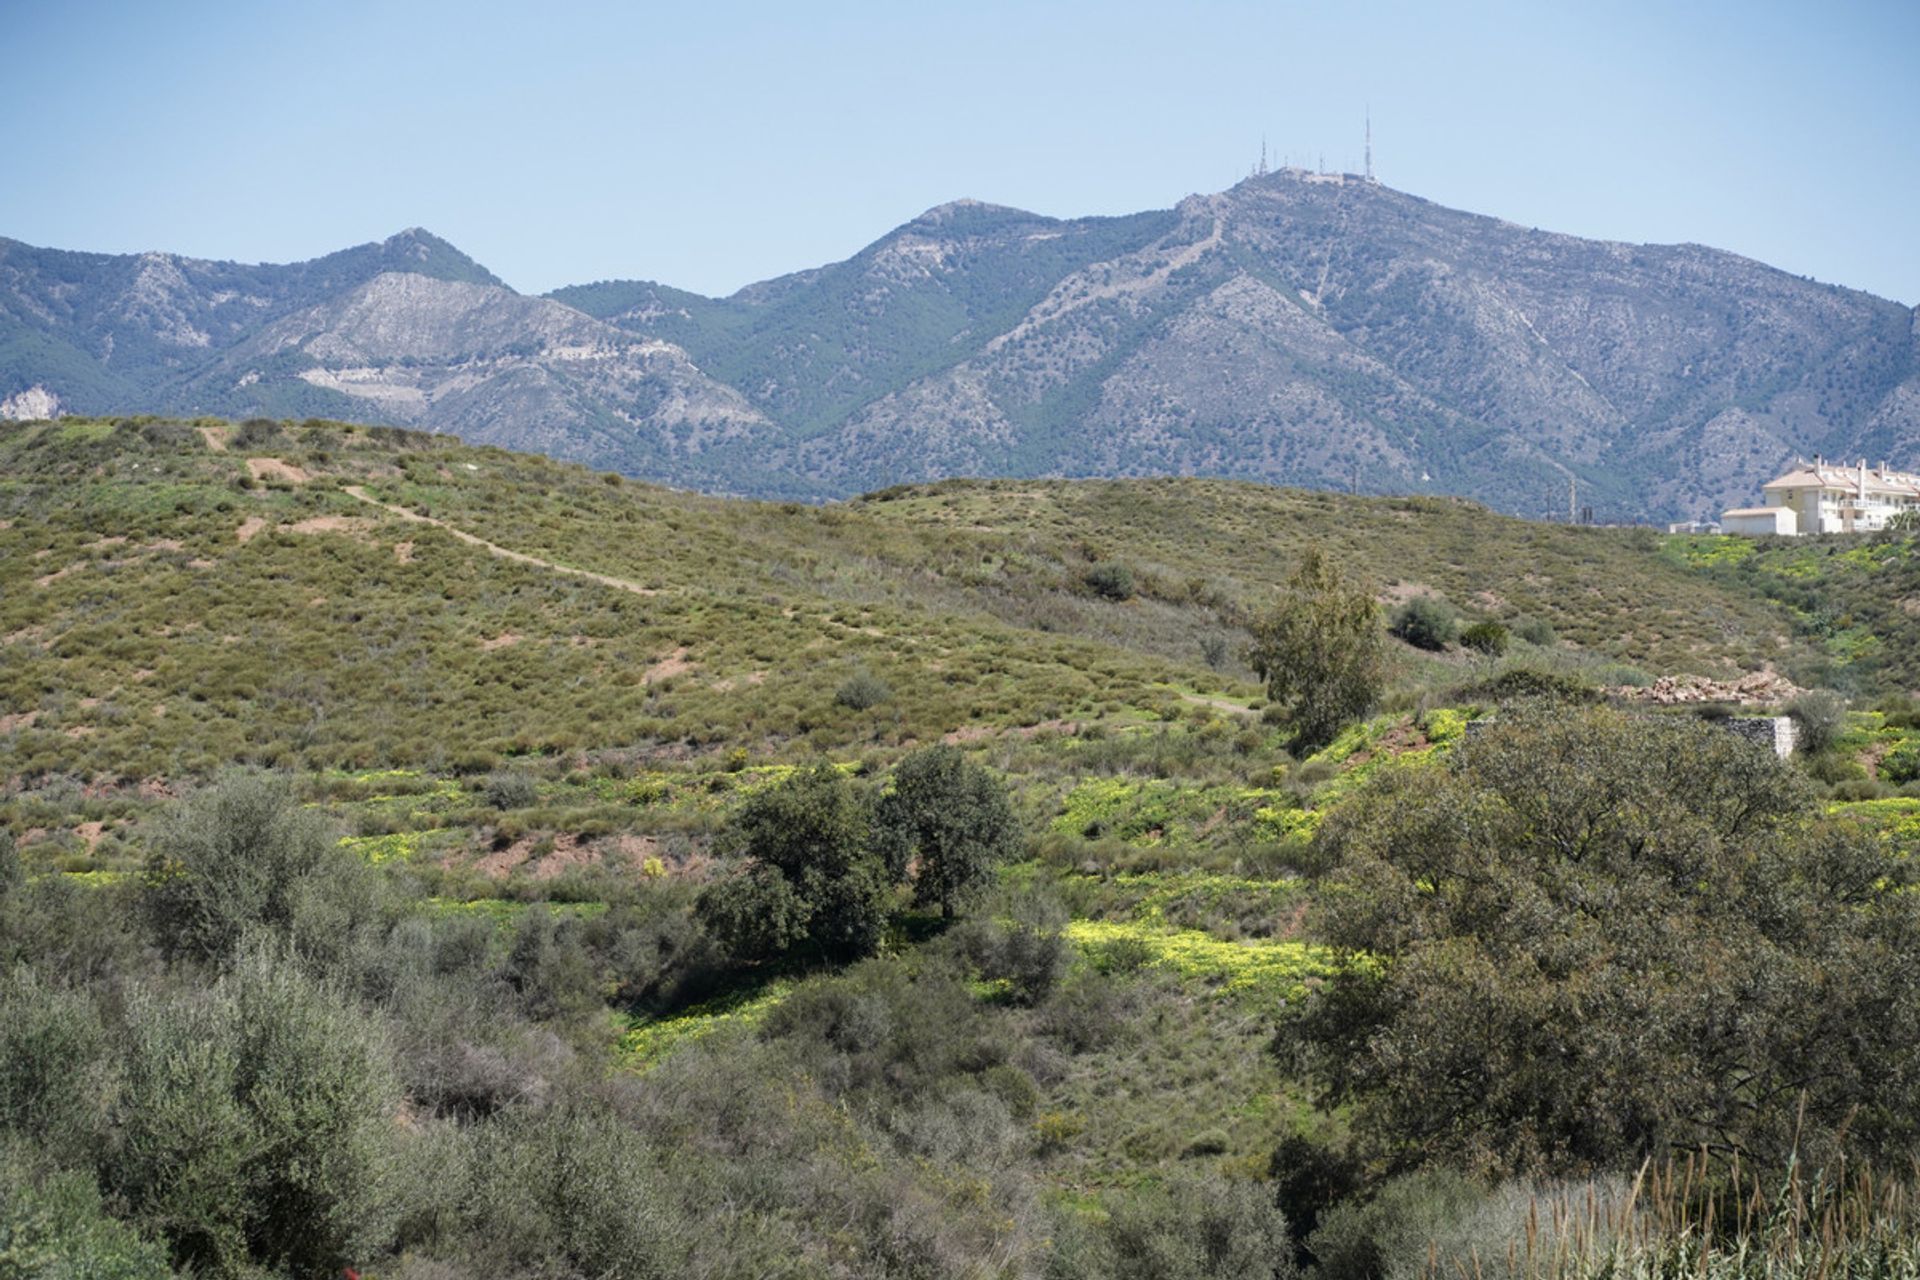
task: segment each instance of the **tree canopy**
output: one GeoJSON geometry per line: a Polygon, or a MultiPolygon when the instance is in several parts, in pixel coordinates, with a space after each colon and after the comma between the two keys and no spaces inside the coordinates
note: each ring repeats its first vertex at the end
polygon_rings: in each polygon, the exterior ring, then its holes
{"type": "Polygon", "coordinates": [[[892,789],[879,800],[876,817],[877,834],[895,876],[905,873],[910,860],[918,860],[913,892],[917,905],[938,905],[948,919],[991,884],[994,867],[1017,852],[1021,833],[1003,782],[952,746],[939,745],[920,749],[903,758],[894,771],[892,789]]]}
{"type": "Polygon", "coordinates": [[[838,960],[872,954],[885,930],[887,900],[895,881],[870,841],[871,805],[835,767],[823,762],[749,798],[730,821],[724,839],[749,864],[743,874],[717,882],[701,895],[697,910],[709,931],[741,959],[764,959],[808,947],[838,960]]]}
{"type": "Polygon", "coordinates": [[[1916,1135],[1920,1074],[1909,1050],[1920,1027],[1920,989],[1908,961],[1920,937],[1913,873],[1862,832],[1822,819],[1804,777],[1763,750],[1699,721],[1564,706],[1502,712],[1502,722],[1462,743],[1449,764],[1385,771],[1329,820],[1318,838],[1337,869],[1323,901],[1327,935],[1360,958],[1287,1021],[1278,1045],[1304,1062],[1330,1102],[1353,1102],[1357,1129],[1393,1162],[1448,1158],[1491,1170],[1621,1168],[1650,1154],[1703,1147],[1779,1160],[1850,1153],[1900,1157],[1916,1135]]]}
{"type": "Polygon", "coordinates": [[[1382,680],[1381,634],[1377,608],[1369,588],[1348,578],[1319,547],[1309,547],[1276,605],[1252,624],[1248,660],[1295,732],[1297,748],[1317,748],[1329,742],[1345,724],[1365,713],[1379,696],[1382,680]]]}

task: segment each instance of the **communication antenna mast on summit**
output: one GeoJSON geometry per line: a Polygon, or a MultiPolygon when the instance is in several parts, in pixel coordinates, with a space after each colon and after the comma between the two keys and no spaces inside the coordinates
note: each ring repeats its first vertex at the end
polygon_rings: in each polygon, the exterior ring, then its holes
{"type": "Polygon", "coordinates": [[[1372,183],[1374,179],[1371,157],[1370,104],[1366,110],[1365,129],[1364,177],[1367,182],[1372,183]]]}

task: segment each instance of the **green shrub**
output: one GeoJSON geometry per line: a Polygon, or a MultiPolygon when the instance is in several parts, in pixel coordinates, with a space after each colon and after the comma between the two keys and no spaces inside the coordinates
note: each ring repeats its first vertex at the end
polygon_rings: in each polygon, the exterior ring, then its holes
{"type": "Polygon", "coordinates": [[[1286,1221],[1262,1186],[1183,1174],[1162,1185],[1125,1193],[1114,1201],[1096,1242],[1076,1242],[1075,1257],[1057,1260],[1051,1274],[1131,1280],[1289,1280],[1297,1274],[1286,1221]]]}
{"type": "Polygon", "coordinates": [[[104,1128],[104,1099],[110,1091],[106,1035],[92,1002],[85,995],[46,985],[29,967],[0,973],[0,1134],[12,1134],[37,1145],[64,1163],[84,1163],[90,1159],[104,1128]]]}
{"type": "Polygon", "coordinates": [[[393,1121],[400,1099],[385,1032],[337,992],[302,975],[291,960],[253,950],[209,991],[132,994],[114,1120],[119,1145],[107,1171],[135,1218],[169,1239],[176,1262],[221,1275],[244,1275],[249,1265],[309,1274],[336,1273],[384,1241],[397,1209],[384,1176],[398,1132],[393,1121]]]}
{"type": "Polygon", "coordinates": [[[1594,708],[1518,707],[1454,749],[1448,768],[1379,771],[1327,817],[1315,839],[1339,869],[1322,902],[1326,940],[1379,961],[1338,972],[1286,1017],[1283,1043],[1312,1078],[1345,1090],[1354,1131],[1380,1146],[1383,1158],[1450,1159],[1518,1171],[1630,1167],[1646,1155],[1722,1141],[1764,1159],[1903,1158],[1920,1082],[1905,1072],[1908,1019],[1920,1020],[1920,995],[1875,958],[1920,941],[1920,901],[1871,835],[1823,825],[1815,793],[1798,771],[1731,734],[1684,716],[1654,716],[1594,708]],[[1848,1026],[1847,1037],[1808,1037],[1796,1029],[1809,1023],[1848,1026]],[[1733,1018],[1752,1032],[1722,1048],[1714,1031],[1733,1018]],[[1450,1084],[1472,1063],[1472,1088],[1450,1084]]]}
{"type": "Polygon", "coordinates": [[[1123,564],[1109,562],[1093,566],[1083,576],[1083,582],[1093,594],[1103,599],[1114,601],[1125,601],[1135,594],[1135,580],[1132,571],[1123,564]]]}
{"type": "Polygon", "coordinates": [[[25,885],[25,869],[14,838],[10,831],[0,828],[0,903],[25,885]]]}
{"type": "Polygon", "coordinates": [[[1839,751],[1827,750],[1822,753],[1802,758],[1802,766],[1808,775],[1818,781],[1832,785],[1865,781],[1867,776],[1864,766],[1856,759],[1839,751]]]}
{"type": "Polygon", "coordinates": [[[1833,747],[1845,731],[1847,704],[1844,697],[1830,690],[1813,690],[1794,699],[1785,710],[1798,724],[1797,750],[1809,755],[1820,755],[1833,747]]]}
{"type": "Polygon", "coordinates": [[[286,778],[258,772],[236,772],[169,808],[152,843],[140,905],[154,939],[167,953],[207,959],[230,954],[248,931],[261,928],[287,937],[297,932],[300,917],[325,906],[330,898],[363,887],[365,869],[358,859],[339,848],[334,832],[319,812],[300,806],[286,778]]]}
{"type": "Polygon", "coordinates": [[[1371,589],[1347,577],[1317,545],[1305,552],[1278,602],[1250,625],[1249,663],[1264,683],[1271,704],[1262,718],[1289,724],[1294,730],[1293,748],[1303,753],[1330,743],[1342,727],[1366,713],[1379,698],[1384,678],[1377,608],[1371,589]]]}
{"type": "Polygon", "coordinates": [[[885,860],[871,847],[869,803],[833,765],[824,762],[750,796],[728,821],[722,844],[745,859],[743,871],[716,880],[700,896],[695,908],[709,935],[741,960],[766,960],[803,947],[812,949],[844,961],[873,953],[884,932],[893,880],[885,860]]]}
{"type": "Polygon", "coordinates": [[[1316,1280],[1416,1280],[1424,1274],[1431,1244],[1454,1223],[1478,1207],[1486,1196],[1480,1187],[1458,1173],[1447,1170],[1432,1170],[1388,1180],[1371,1200],[1349,1199],[1328,1210],[1306,1244],[1316,1263],[1316,1280]]]}
{"type": "Polygon", "coordinates": [[[492,772],[485,781],[483,793],[489,806],[497,810],[507,811],[532,807],[539,802],[539,788],[535,778],[516,769],[492,772]]]}
{"type": "Polygon", "coordinates": [[[1014,815],[1006,784],[954,746],[938,744],[911,752],[894,768],[891,789],[881,798],[875,812],[874,837],[894,879],[904,878],[911,865],[916,905],[938,905],[949,920],[990,885],[996,867],[1018,853],[1022,831],[1014,815]]]}
{"type": "Polygon", "coordinates": [[[1881,759],[1879,773],[1881,778],[1897,785],[1920,780],[1920,740],[1909,740],[1881,759]]]}
{"type": "Polygon", "coordinates": [[[976,920],[959,938],[960,947],[983,978],[1004,982],[1015,1003],[1031,1006],[1045,1002],[1065,973],[1071,955],[1063,931],[1065,913],[1054,903],[1027,899],[1018,904],[1009,920],[976,920]]]}
{"type": "Polygon", "coordinates": [[[1552,625],[1543,619],[1532,617],[1523,617],[1515,621],[1512,628],[1514,636],[1527,643],[1540,647],[1549,647],[1558,644],[1558,636],[1552,625]]]}
{"type": "Polygon", "coordinates": [[[1571,703],[1590,703],[1599,701],[1603,695],[1592,684],[1570,675],[1527,667],[1514,667],[1488,679],[1465,684],[1450,691],[1448,698],[1454,702],[1537,700],[1571,703]]]}
{"type": "Polygon", "coordinates": [[[676,1207],[673,1181],[660,1166],[658,1153],[618,1115],[592,1106],[518,1110],[487,1124],[477,1133],[467,1171],[468,1187],[452,1206],[460,1221],[456,1249],[483,1275],[631,1277],[635,1280],[661,1280],[685,1274],[689,1229],[676,1207]]]}
{"type": "Polygon", "coordinates": [[[1458,614],[1452,605],[1442,597],[1431,595],[1419,595],[1402,603],[1391,613],[1388,628],[1390,633],[1415,647],[1435,651],[1444,649],[1455,640],[1459,632],[1458,614]]]}
{"type": "Polygon", "coordinates": [[[1510,642],[1510,633],[1504,625],[1496,621],[1482,621],[1464,628],[1459,634],[1460,644],[1486,655],[1497,657],[1506,652],[1510,642]]]}
{"type": "Polygon", "coordinates": [[[849,678],[836,690],[835,701],[838,705],[854,710],[867,710],[889,701],[892,696],[892,690],[886,682],[869,672],[861,671],[849,678]]]}
{"type": "Polygon", "coordinates": [[[173,1280],[165,1247],[107,1214],[92,1175],[76,1171],[57,1172],[32,1168],[24,1158],[0,1154],[0,1276],[10,1280],[173,1280]]]}

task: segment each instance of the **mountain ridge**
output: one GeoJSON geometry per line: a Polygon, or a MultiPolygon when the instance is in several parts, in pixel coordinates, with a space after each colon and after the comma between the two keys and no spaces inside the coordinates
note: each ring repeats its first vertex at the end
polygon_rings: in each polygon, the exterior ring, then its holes
{"type": "Polygon", "coordinates": [[[1138,215],[1063,219],[967,198],[933,206],[847,258],[712,298],[656,282],[609,280],[521,296],[447,242],[419,228],[303,264],[248,266],[163,255],[85,255],[0,241],[0,413],[36,417],[45,411],[311,415],[421,426],[715,492],[813,500],[950,475],[1203,475],[1365,491],[1458,493],[1524,515],[1563,511],[1569,485],[1603,519],[1705,515],[1745,498],[1794,454],[1906,456],[1920,451],[1920,311],[1706,246],[1587,240],[1450,208],[1355,176],[1283,170],[1138,215]]]}

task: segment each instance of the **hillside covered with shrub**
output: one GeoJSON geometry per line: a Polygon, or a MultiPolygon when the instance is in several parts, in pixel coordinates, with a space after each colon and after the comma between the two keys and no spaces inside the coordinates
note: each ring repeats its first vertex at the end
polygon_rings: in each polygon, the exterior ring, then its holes
{"type": "Polygon", "coordinates": [[[125,420],[0,429],[0,1263],[26,1275],[385,1275],[1219,1277],[1679,1274],[1764,1255],[1790,1273],[1916,1265],[1906,1171],[1920,1089],[1907,1058],[1920,1010],[1905,958],[1919,942],[1920,711],[1899,689],[1907,541],[1855,542],[1836,555],[1861,575],[1845,626],[1821,623],[1846,579],[1791,571],[1825,552],[1515,522],[1466,503],[1344,497],[1217,482],[941,482],[825,507],[715,500],[424,434],[319,423],[125,420]],[[1376,604],[1361,618],[1380,661],[1368,705],[1314,743],[1255,670],[1311,563],[1376,604]],[[1782,763],[1723,732],[1727,707],[1649,709],[1626,695],[1662,676],[1759,672],[1842,690],[1794,699],[1810,750],[1782,763]]]}

